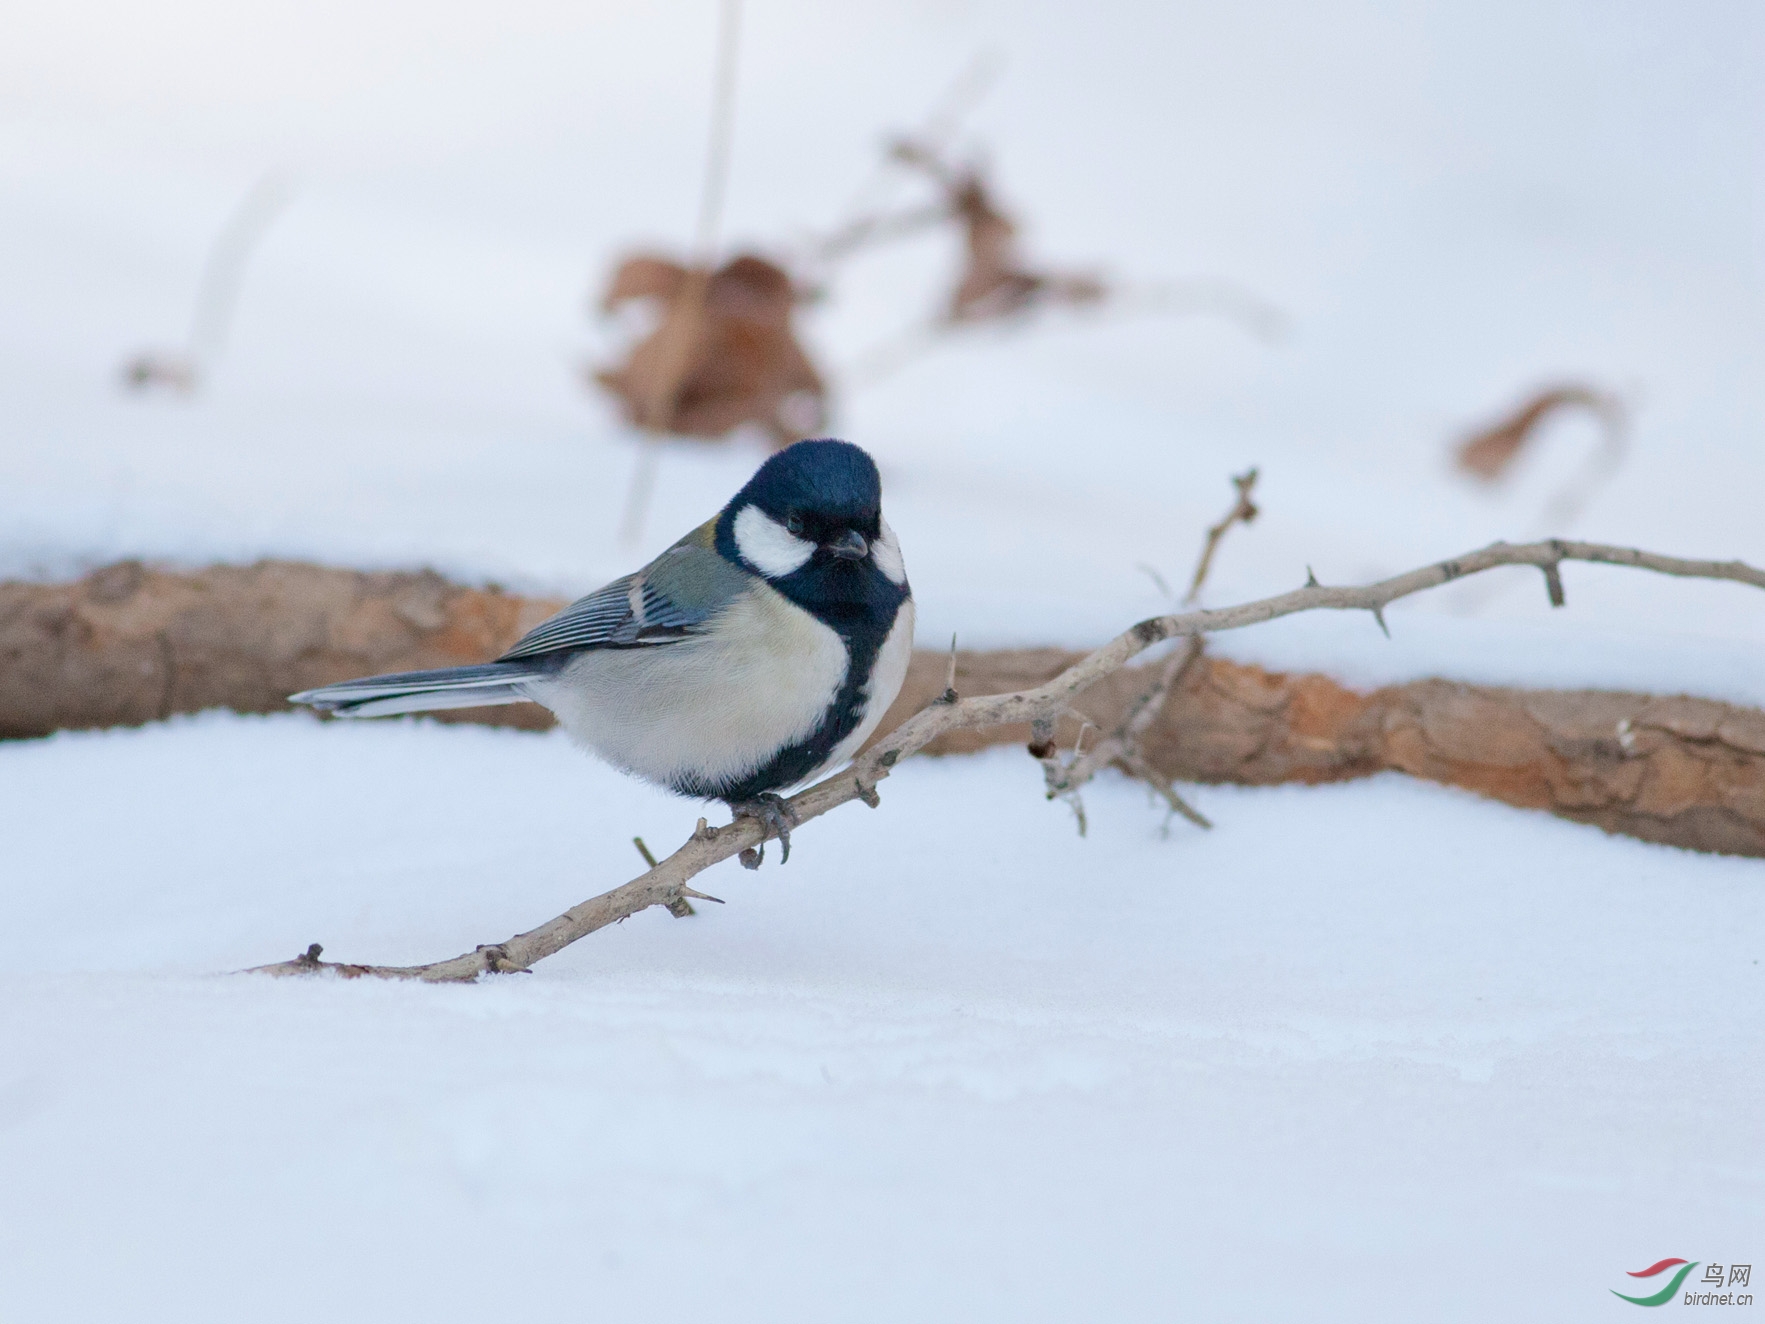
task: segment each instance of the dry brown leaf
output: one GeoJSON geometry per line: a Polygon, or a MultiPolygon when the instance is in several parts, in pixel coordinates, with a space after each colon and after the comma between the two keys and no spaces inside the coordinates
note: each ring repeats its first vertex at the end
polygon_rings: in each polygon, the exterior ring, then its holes
{"type": "Polygon", "coordinates": [[[1504,476],[1546,419],[1566,409],[1582,408],[1591,411],[1606,428],[1609,447],[1615,444],[1625,416],[1622,402],[1610,394],[1582,384],[1562,384],[1538,390],[1508,415],[1461,441],[1454,451],[1457,468],[1484,482],[1495,482],[1504,476]]]}
{"type": "Polygon", "coordinates": [[[926,146],[903,138],[891,147],[893,159],[925,171],[945,194],[946,213],[963,228],[966,262],[943,317],[951,324],[1013,317],[1040,305],[1061,304],[1071,306],[1100,304],[1111,295],[1108,285],[1096,274],[1039,270],[1031,267],[1020,252],[1017,224],[999,207],[978,165],[952,167],[926,146]]]}
{"type": "Polygon", "coordinates": [[[717,440],[743,424],[757,424],[781,447],[818,431],[825,420],[826,389],[822,378],[798,340],[791,319],[802,296],[789,274],[774,263],[751,254],[740,255],[711,272],[646,253],[626,257],[617,267],[601,305],[609,312],[632,300],[653,300],[660,314],[656,329],[633,346],[622,365],[589,372],[592,379],[620,400],[627,421],[646,431],[717,440]]]}

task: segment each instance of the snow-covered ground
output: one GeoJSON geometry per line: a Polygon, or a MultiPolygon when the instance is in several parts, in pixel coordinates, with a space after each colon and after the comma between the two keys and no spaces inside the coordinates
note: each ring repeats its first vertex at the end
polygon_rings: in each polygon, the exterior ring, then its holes
{"type": "MultiPolygon", "coordinates": [[[[518,978],[463,990],[215,978],[321,940],[340,959],[421,960],[508,935],[636,871],[630,835],[672,845],[698,811],[608,774],[556,738],[416,724],[212,716],[0,747],[0,1275],[8,1311],[30,1319],[412,1318],[445,1310],[598,1319],[1622,1319],[1626,1272],[1667,1256],[1745,1264],[1765,1253],[1761,865],[1657,849],[1397,779],[1315,790],[1197,792],[1218,831],[1171,830],[1133,786],[1098,785],[1083,841],[1019,753],[908,765],[887,785],[881,814],[849,808],[803,833],[789,867],[703,879],[730,903],[683,922],[652,911],[518,978]]],[[[1072,321],[953,345],[842,401],[839,429],[878,454],[931,641],[1091,643],[1160,605],[1145,563],[1179,580],[1242,467],[1262,465],[1264,517],[1221,554],[1212,601],[1386,573],[1536,527],[1547,493],[1593,446],[1590,424],[1562,421],[1503,496],[1465,491],[1444,467],[1446,443],[1540,382],[1584,375],[1635,403],[1632,457],[1569,534],[1764,563],[1765,22],[1751,5],[817,6],[748,0],[728,232],[737,241],[783,238],[836,218],[884,128],[914,123],[977,48],[1002,51],[1006,73],[973,119],[1038,254],[1149,277],[1227,276],[1287,308],[1294,334],[1272,348],[1209,321],[1072,321]]],[[[614,537],[633,449],[573,370],[606,348],[582,301],[621,246],[685,239],[703,151],[712,6],[94,3],[13,7],[0,48],[0,574],[58,575],[123,554],[194,563],[277,553],[568,591],[595,587],[716,508],[759,458],[751,448],[669,450],[642,549],[614,537]],[[206,244],[249,184],[274,169],[296,190],[250,267],[228,352],[196,399],[132,398],[114,384],[127,353],[179,341],[206,244]]],[[[1678,690],[1765,704],[1765,594],[1571,567],[1568,611],[1549,613],[1535,573],[1461,586],[1391,611],[1391,643],[1364,619],[1296,620],[1220,642],[1233,654],[1370,681],[1421,675],[1678,690]]],[[[837,369],[922,315],[952,255],[931,239],[856,266],[808,330],[837,369]]]]}

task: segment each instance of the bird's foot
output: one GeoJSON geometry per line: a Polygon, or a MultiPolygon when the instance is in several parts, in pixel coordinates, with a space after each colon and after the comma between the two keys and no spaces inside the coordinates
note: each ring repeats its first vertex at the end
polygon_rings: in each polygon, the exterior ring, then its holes
{"type": "MultiPolygon", "coordinates": [[[[781,864],[788,862],[790,850],[790,831],[798,821],[784,798],[773,792],[763,792],[752,800],[731,804],[734,819],[751,818],[759,822],[766,833],[777,837],[781,845],[781,864]]],[[[750,869],[758,869],[764,857],[765,836],[759,846],[746,848],[740,854],[739,859],[743,866],[750,869]]]]}

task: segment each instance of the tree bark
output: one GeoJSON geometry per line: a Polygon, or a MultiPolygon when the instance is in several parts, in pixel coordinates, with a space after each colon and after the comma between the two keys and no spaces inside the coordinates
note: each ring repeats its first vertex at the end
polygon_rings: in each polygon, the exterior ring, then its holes
{"type": "MultiPolygon", "coordinates": [[[[257,713],[287,709],[286,695],[330,682],[374,673],[465,664],[496,656],[562,603],[455,585],[433,573],[368,573],[277,561],[173,573],[130,561],[106,566],[71,584],[0,583],[0,737],[38,736],[58,729],[131,725],[216,706],[257,713]]],[[[549,712],[524,704],[463,712],[456,718],[538,729],[552,725],[549,712]]]]}
{"type": "MultiPolygon", "coordinates": [[[[1322,675],[1277,673],[1204,655],[1175,688],[1141,745],[1155,769],[1175,781],[1253,785],[1337,782],[1392,770],[1650,841],[1705,851],[1765,857],[1765,712],[1706,699],[1591,690],[1560,691],[1495,688],[1430,678],[1360,693],[1322,675]]],[[[956,687],[965,697],[1008,692],[1043,684],[1083,655],[1062,649],[958,654],[956,687]]],[[[1150,684],[1146,667],[1132,667],[1101,680],[1072,706],[1101,730],[1118,726],[1134,698],[1150,684]]],[[[885,730],[943,691],[949,657],[920,653],[885,730]]],[[[945,754],[1031,740],[1028,726],[945,733],[925,750],[945,754]]],[[[1056,738],[1067,747],[1077,739],[1079,722],[1068,718],[1056,738]]]]}
{"type": "MultiPolygon", "coordinates": [[[[1141,745],[1156,770],[1178,781],[1259,785],[1342,781],[1390,769],[1646,840],[1701,850],[1765,857],[1765,713],[1711,700],[1598,691],[1534,691],[1425,680],[1359,693],[1321,675],[1286,675],[1203,655],[1175,687],[1141,745]]],[[[283,562],[172,573],[125,561],[68,584],[0,583],[0,737],[42,736],[58,729],[136,724],[215,706],[256,713],[284,709],[288,693],[360,675],[477,662],[495,656],[562,603],[452,584],[433,573],[365,573],[283,562]]],[[[957,654],[956,689],[968,698],[1042,685],[1080,658],[1081,653],[1041,649],[957,654]]],[[[1133,666],[1106,676],[1075,701],[1074,710],[1103,730],[1113,729],[1152,682],[1148,666],[1133,666]]],[[[949,655],[917,653],[902,693],[882,727],[885,733],[946,689],[949,655]]],[[[926,748],[946,755],[1031,739],[1025,725],[947,732],[926,748]]],[[[440,713],[437,717],[544,730],[553,719],[534,704],[440,713]]],[[[1056,734],[1069,747],[1080,723],[1068,718],[1056,734]]]]}

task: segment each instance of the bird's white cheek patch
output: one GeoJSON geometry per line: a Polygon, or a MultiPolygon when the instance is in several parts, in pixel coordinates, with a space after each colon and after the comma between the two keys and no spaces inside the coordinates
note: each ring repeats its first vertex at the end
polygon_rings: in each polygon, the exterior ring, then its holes
{"type": "Polygon", "coordinates": [[[809,561],[815,550],[814,544],[796,536],[754,506],[748,504],[738,513],[734,526],[734,539],[740,555],[761,574],[769,578],[781,578],[800,568],[809,561]]]}
{"type": "Polygon", "coordinates": [[[872,553],[875,564],[889,580],[898,585],[906,583],[904,562],[895,533],[884,519],[880,527],[880,535],[874,543],[872,553]]]}

